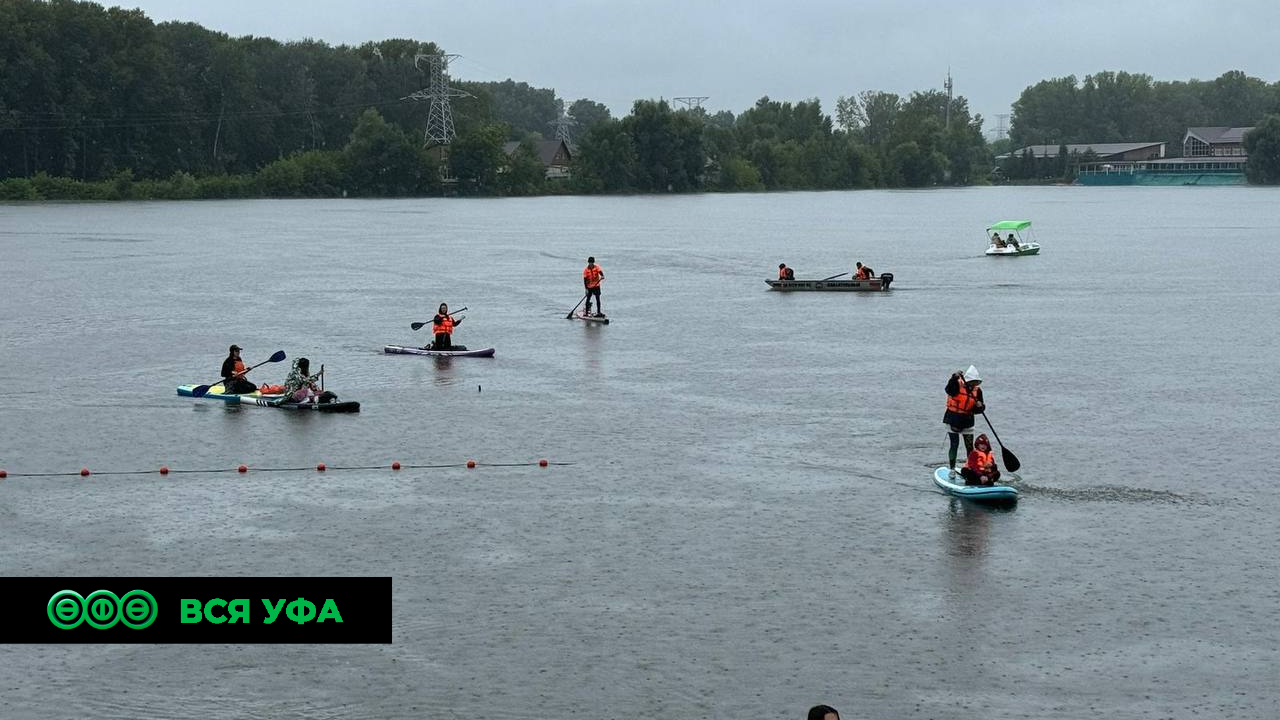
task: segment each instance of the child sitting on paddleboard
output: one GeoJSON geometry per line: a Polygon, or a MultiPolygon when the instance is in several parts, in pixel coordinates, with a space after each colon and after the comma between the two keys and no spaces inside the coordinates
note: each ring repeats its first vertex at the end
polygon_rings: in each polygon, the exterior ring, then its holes
{"type": "Polygon", "coordinates": [[[1000,473],[996,465],[989,440],[985,434],[981,434],[974,440],[974,449],[969,453],[967,461],[960,471],[966,485],[993,485],[999,480],[1000,473]]]}

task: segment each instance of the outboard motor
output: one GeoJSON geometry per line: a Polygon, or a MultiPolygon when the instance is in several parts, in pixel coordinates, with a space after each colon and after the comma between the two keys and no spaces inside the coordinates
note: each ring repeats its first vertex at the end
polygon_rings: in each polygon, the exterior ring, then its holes
{"type": "Polygon", "coordinates": [[[882,282],[882,290],[888,290],[893,280],[894,276],[892,273],[883,273],[879,276],[882,282]]]}

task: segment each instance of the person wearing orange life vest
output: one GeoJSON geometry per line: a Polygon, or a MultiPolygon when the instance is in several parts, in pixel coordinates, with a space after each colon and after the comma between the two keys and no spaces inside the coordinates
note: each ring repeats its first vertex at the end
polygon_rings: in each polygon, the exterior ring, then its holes
{"type": "Polygon", "coordinates": [[[245,394],[254,392],[258,389],[256,385],[245,378],[246,369],[240,355],[241,349],[238,345],[232,344],[229,349],[229,354],[222,365],[221,373],[223,378],[224,393],[233,394],[245,394]]]}
{"type": "Polygon", "coordinates": [[[786,266],[784,262],[779,265],[779,280],[794,280],[795,278],[794,270],[786,266]]]}
{"type": "Polygon", "coordinates": [[[455,318],[449,313],[447,303],[440,303],[437,314],[432,319],[432,329],[434,336],[434,342],[426,349],[437,350],[461,350],[466,348],[459,346],[453,346],[451,339],[452,330],[463,321],[462,317],[455,318]]]}
{"type": "Polygon", "coordinates": [[[948,397],[943,421],[948,427],[949,451],[949,469],[954,472],[960,437],[963,434],[967,452],[973,451],[973,429],[975,420],[974,415],[986,411],[980,386],[982,381],[976,368],[972,364],[967,370],[958,371],[951,376],[944,389],[948,397]]]}
{"type": "Polygon", "coordinates": [[[1000,474],[994,458],[989,440],[985,434],[980,434],[974,442],[974,449],[970,451],[965,465],[960,472],[964,479],[966,485],[992,485],[999,480],[1000,474]]]}
{"type": "Polygon", "coordinates": [[[874,270],[868,266],[864,266],[861,262],[856,262],[856,270],[854,274],[854,279],[859,280],[868,280],[874,278],[874,270]]]}
{"type": "Polygon", "coordinates": [[[598,317],[605,317],[602,308],[600,285],[604,277],[604,274],[601,267],[595,264],[595,257],[588,257],[587,265],[583,272],[583,279],[586,295],[585,315],[592,316],[592,297],[596,302],[597,311],[593,316],[598,317]]]}

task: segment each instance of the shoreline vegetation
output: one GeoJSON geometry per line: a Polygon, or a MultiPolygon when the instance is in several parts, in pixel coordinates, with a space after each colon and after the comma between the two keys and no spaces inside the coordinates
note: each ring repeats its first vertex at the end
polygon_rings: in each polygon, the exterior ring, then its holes
{"type": "MultiPolygon", "coordinates": [[[[1280,117],[1262,118],[1280,111],[1280,83],[1269,84],[1234,70],[1213,81],[1155,82],[1150,76],[1108,72],[1043,81],[1025,90],[1015,105],[1009,138],[988,144],[966,98],[931,89],[900,95],[875,89],[840,97],[829,115],[817,99],[789,103],[764,97],[741,113],[675,107],[663,100],[636,100],[627,116],[614,119],[606,106],[584,97],[571,102],[550,90],[515,81],[449,83],[467,94],[451,102],[457,138],[447,146],[423,146],[428,104],[409,99],[428,84],[422,59],[444,52],[433,43],[402,39],[334,46],[315,40],[283,43],[267,37],[231,37],[188,22],[155,23],[142,12],[75,0],[0,0],[0,145],[0,201],[479,196],[506,196],[912,188],[988,184],[995,168],[994,156],[1026,144],[1171,139],[1186,123],[1256,125],[1259,168],[1249,170],[1253,182],[1280,182],[1280,117]],[[574,122],[566,177],[550,177],[539,144],[566,113],[574,122]]],[[[1072,168],[1009,158],[1000,174],[1018,184],[1071,181],[1072,168]]]]}

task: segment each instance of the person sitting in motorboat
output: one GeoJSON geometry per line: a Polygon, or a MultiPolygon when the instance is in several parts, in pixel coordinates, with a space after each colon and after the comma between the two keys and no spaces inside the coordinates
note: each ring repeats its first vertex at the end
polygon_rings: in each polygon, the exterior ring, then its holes
{"type": "Polygon", "coordinates": [[[965,481],[965,485],[980,485],[989,486],[994,484],[998,481],[1000,474],[994,458],[989,440],[985,434],[981,434],[974,440],[974,449],[970,451],[965,465],[960,472],[965,481]]]}
{"type": "Polygon", "coordinates": [[[785,263],[781,263],[779,266],[779,280],[795,280],[794,269],[787,267],[785,263]]]}
{"type": "Polygon", "coordinates": [[[1020,251],[1021,249],[1019,243],[1012,232],[1007,235],[1006,244],[1011,247],[1016,251],[1020,251]]]}
{"type": "Polygon", "coordinates": [[[864,266],[862,262],[857,262],[854,275],[854,279],[859,280],[868,280],[874,278],[875,276],[874,270],[868,266],[864,266]]]}
{"type": "Polygon", "coordinates": [[[992,238],[992,244],[994,248],[1001,249],[1006,247],[1005,242],[1000,238],[998,231],[993,233],[992,238]]]}
{"type": "Polygon", "coordinates": [[[240,355],[242,348],[234,344],[229,347],[229,355],[223,362],[221,372],[223,379],[223,392],[229,394],[244,394],[253,393],[258,389],[256,385],[245,378],[246,369],[240,355]]]}
{"type": "MultiPolygon", "coordinates": [[[[291,370],[285,382],[283,390],[287,402],[315,402],[321,399],[322,394],[317,385],[319,374],[311,375],[309,371],[309,359],[302,357],[294,360],[291,370]]],[[[323,395],[332,395],[330,392],[323,395]]]]}
{"type": "Polygon", "coordinates": [[[449,312],[447,303],[441,303],[438,308],[438,312],[433,318],[432,324],[434,337],[433,344],[423,349],[436,350],[455,350],[459,351],[466,350],[465,346],[456,346],[451,343],[451,336],[454,328],[462,323],[463,317],[453,317],[449,312]]]}

